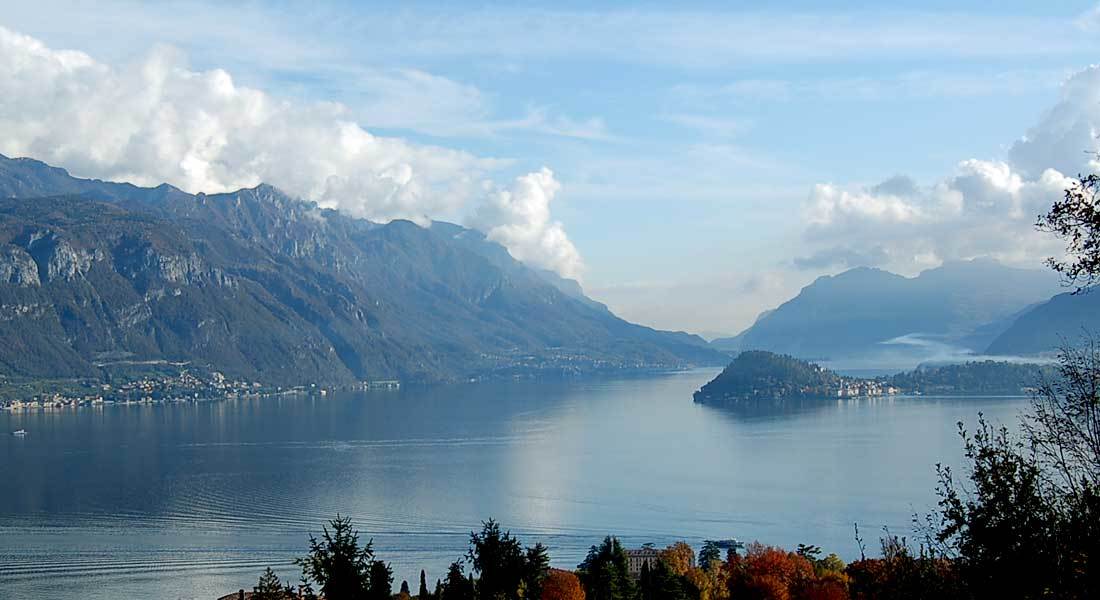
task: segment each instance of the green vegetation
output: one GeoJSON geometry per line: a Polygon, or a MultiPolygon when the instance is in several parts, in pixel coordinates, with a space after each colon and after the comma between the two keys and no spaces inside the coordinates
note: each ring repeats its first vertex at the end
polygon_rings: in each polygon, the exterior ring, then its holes
{"type": "Polygon", "coordinates": [[[1057,375],[1056,369],[1052,366],[986,360],[982,361],[938,366],[920,367],[915,370],[895,375],[885,379],[890,384],[905,393],[964,395],[1021,395],[1038,388],[1046,380],[1057,375]]]}
{"type": "Polygon", "coordinates": [[[817,399],[847,397],[867,397],[896,394],[983,395],[1022,395],[1039,388],[1044,382],[1057,377],[1057,370],[1052,366],[994,361],[981,361],[938,366],[922,366],[912,371],[882,378],[866,379],[842,376],[811,362],[763,351],[747,351],[740,354],[713,380],[694,394],[696,402],[723,404],[752,401],[782,401],[790,399],[817,399]]]}
{"type": "Polygon", "coordinates": [[[774,400],[836,396],[836,389],[849,380],[815,364],[788,356],[764,351],[750,350],[741,353],[713,380],[695,394],[696,401],[707,402],[738,400],[774,400]]]}

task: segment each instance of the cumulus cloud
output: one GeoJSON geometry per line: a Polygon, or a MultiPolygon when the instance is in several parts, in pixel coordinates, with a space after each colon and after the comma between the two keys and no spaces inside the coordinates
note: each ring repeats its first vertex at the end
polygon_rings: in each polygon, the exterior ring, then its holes
{"type": "Polygon", "coordinates": [[[1045,113],[1037,125],[1031,128],[1024,137],[1013,144],[1009,152],[1009,159],[1013,166],[1025,176],[1037,178],[1046,168],[1053,168],[1068,175],[1100,169],[1100,159],[1097,155],[1100,150],[1100,67],[1095,65],[1072,76],[1063,84],[1059,102],[1045,113]]]}
{"type": "MultiPolygon", "coordinates": [[[[68,168],[76,175],[152,185],[166,182],[191,192],[224,192],[265,182],[350,215],[380,221],[404,218],[424,224],[432,218],[459,218],[477,204],[513,209],[485,210],[477,222],[521,259],[574,274],[580,258],[559,224],[551,221],[548,204],[558,187],[551,176],[539,172],[517,181],[514,191],[502,192],[487,177],[507,162],[479,157],[466,152],[374,135],[362,128],[346,106],[335,103],[294,103],[236,83],[225,70],[192,71],[183,55],[169,47],[154,48],[143,60],[120,67],[104,64],[81,52],[51,49],[33,38],[0,28],[0,152],[14,156],[30,156],[68,168]]],[[[426,74],[405,72],[406,90],[439,85],[426,74]]],[[[472,90],[460,89],[456,93],[472,96],[472,90]]]]}
{"type": "Polygon", "coordinates": [[[488,238],[504,245],[515,258],[533,265],[552,270],[568,278],[578,279],[581,275],[582,263],[579,253],[566,235],[560,222],[552,220],[550,204],[561,187],[549,169],[544,168],[539,171],[518,177],[509,188],[493,190],[468,221],[470,225],[485,232],[488,238]]]}
{"type": "Polygon", "coordinates": [[[803,210],[806,240],[819,247],[812,255],[795,260],[797,267],[822,268],[829,266],[884,265],[910,273],[951,260],[990,257],[1012,264],[1038,266],[1043,258],[1061,251],[1057,240],[1034,229],[1035,220],[1075,181],[1070,175],[1100,168],[1095,154],[1100,150],[1100,67],[1090,67],[1065,81],[1059,103],[1044,115],[1040,122],[1010,148],[1007,161],[966,160],[959,162],[954,173],[929,186],[920,186],[907,177],[897,176],[874,186],[859,187],[816,184],[803,210]]]}

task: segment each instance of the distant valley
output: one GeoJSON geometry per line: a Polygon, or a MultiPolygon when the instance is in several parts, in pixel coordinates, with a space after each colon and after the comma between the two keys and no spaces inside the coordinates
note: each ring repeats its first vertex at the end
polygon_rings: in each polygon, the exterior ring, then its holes
{"type": "Polygon", "coordinates": [[[1056,275],[1048,270],[1011,268],[988,259],[948,263],[910,278],[871,268],[858,268],[817,279],[789,301],[761,314],[753,325],[735,337],[714,339],[711,346],[728,353],[758,349],[834,364],[888,364],[900,371],[930,360],[958,361],[977,356],[1037,356],[1054,352],[1063,339],[1079,336],[1083,329],[1099,326],[1096,294],[1067,294],[1056,275]]]}

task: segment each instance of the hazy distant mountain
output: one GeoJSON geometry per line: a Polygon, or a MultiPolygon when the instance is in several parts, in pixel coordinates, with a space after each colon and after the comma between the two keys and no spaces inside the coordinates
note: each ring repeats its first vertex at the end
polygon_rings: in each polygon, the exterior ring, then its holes
{"type": "Polygon", "coordinates": [[[1100,335],[1100,290],[1094,290],[1084,293],[1076,294],[1066,293],[1060,294],[1022,314],[986,348],[988,354],[1025,356],[1057,351],[1063,344],[1076,342],[1089,333],[1100,335]]]}
{"type": "Polygon", "coordinates": [[[435,381],[515,374],[577,372],[622,368],[665,368],[725,362],[702,338],[630,324],[583,295],[578,284],[525,266],[478,232],[442,222],[425,229],[404,220],[383,225],[349,217],[288,196],[268,185],[219,195],[191,195],[166,185],[153,188],[78,179],[36,160],[0,158],[0,222],[0,369],[3,375],[72,376],[93,374],[98,366],[121,360],[188,360],[210,365],[229,374],[273,383],[338,382],[377,378],[435,381]]]}
{"type": "Polygon", "coordinates": [[[718,348],[736,343],[737,349],[762,349],[804,358],[827,359],[870,355],[883,350],[885,342],[901,338],[910,343],[932,339],[937,343],[956,344],[979,350],[1011,324],[1008,318],[1028,305],[1048,298],[1059,290],[1057,277],[1048,271],[1010,268],[989,259],[950,263],[909,278],[873,268],[857,268],[832,276],[824,276],[802,289],[796,297],[760,317],[755,324],[735,338],[723,340],[718,348]]]}

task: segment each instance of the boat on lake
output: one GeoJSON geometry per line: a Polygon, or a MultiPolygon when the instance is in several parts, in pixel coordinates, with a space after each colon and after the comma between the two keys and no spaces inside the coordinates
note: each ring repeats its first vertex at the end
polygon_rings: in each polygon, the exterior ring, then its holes
{"type": "Polygon", "coordinates": [[[20,429],[13,432],[12,431],[12,435],[19,436],[21,437],[26,435],[26,430],[24,429],[20,429]]]}

